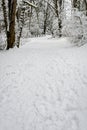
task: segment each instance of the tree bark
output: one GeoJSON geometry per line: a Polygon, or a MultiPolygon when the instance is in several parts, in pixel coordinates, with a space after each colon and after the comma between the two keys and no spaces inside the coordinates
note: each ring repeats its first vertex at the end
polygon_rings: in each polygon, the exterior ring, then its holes
{"type": "Polygon", "coordinates": [[[48,4],[47,2],[47,7],[45,11],[44,9],[44,27],[43,34],[46,34],[47,24],[48,12],[48,4]]]}
{"type": "Polygon", "coordinates": [[[58,27],[59,37],[62,37],[62,19],[61,18],[62,6],[63,2],[62,4],[62,0],[52,0],[54,1],[55,11],[56,15],[58,19],[58,27]]]}
{"type": "Polygon", "coordinates": [[[7,34],[7,49],[12,48],[14,47],[15,41],[15,20],[16,12],[16,8],[17,0],[10,0],[9,2],[8,0],[9,7],[8,5],[9,9],[9,30],[7,34]]]}
{"type": "Polygon", "coordinates": [[[7,36],[7,26],[8,28],[7,16],[6,5],[5,0],[2,0],[2,5],[3,11],[4,21],[6,34],[7,36]]]}
{"type": "MultiPolygon", "coordinates": [[[[20,17],[19,20],[19,30],[17,38],[17,46],[19,49],[20,44],[20,40],[22,33],[24,22],[25,9],[26,8],[22,6],[21,11],[20,17]]],[[[24,3],[23,2],[23,4],[24,4],[24,3]]]]}
{"type": "Polygon", "coordinates": [[[86,15],[87,17],[87,1],[85,0],[84,1],[85,5],[86,15]]]}

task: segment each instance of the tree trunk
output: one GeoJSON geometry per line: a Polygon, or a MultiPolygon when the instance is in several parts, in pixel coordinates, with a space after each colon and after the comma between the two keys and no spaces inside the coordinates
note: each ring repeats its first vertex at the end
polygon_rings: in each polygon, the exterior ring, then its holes
{"type": "Polygon", "coordinates": [[[7,49],[12,48],[14,47],[15,39],[15,20],[16,12],[16,8],[17,0],[13,0],[12,2],[12,0],[8,0],[9,14],[9,30],[7,34],[7,49]]]}
{"type": "Polygon", "coordinates": [[[87,17],[87,1],[85,0],[84,1],[85,5],[86,15],[87,17]]]}
{"type": "Polygon", "coordinates": [[[2,0],[2,5],[3,11],[4,21],[5,27],[6,35],[7,37],[7,26],[8,28],[7,16],[6,5],[5,0],[2,0]]]}
{"type": "MultiPolygon", "coordinates": [[[[17,46],[19,49],[20,44],[20,40],[22,33],[24,22],[25,9],[24,5],[23,7],[22,5],[21,12],[19,20],[19,30],[17,38],[17,46]]],[[[24,4],[24,3],[23,2],[23,4],[24,4]]]]}
{"type": "Polygon", "coordinates": [[[62,37],[62,21],[60,17],[58,20],[59,32],[59,37],[62,37]]]}
{"type": "Polygon", "coordinates": [[[59,37],[62,37],[62,19],[61,18],[62,6],[63,3],[62,0],[54,0],[55,12],[58,19],[58,27],[59,37]]]}
{"type": "MultiPolygon", "coordinates": [[[[43,34],[46,34],[47,25],[48,13],[48,2],[47,4],[46,11],[44,8],[44,23],[43,34]]],[[[44,2],[45,4],[45,1],[44,2]]]]}

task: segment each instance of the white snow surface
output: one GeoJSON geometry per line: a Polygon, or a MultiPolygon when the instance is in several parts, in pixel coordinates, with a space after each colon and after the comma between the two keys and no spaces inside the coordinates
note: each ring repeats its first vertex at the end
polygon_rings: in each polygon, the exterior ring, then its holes
{"type": "Polygon", "coordinates": [[[59,39],[52,39],[48,36],[46,37],[35,38],[27,39],[23,40],[24,43],[19,49],[15,48],[8,51],[0,51],[0,130],[87,130],[87,45],[80,47],[76,47],[72,46],[66,38],[59,39]]]}

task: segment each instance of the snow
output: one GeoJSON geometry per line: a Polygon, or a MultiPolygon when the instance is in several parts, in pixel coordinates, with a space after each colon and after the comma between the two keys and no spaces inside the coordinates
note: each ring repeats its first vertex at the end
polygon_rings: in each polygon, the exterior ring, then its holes
{"type": "Polygon", "coordinates": [[[26,44],[24,44],[18,49],[15,48],[8,51],[0,51],[0,130],[87,130],[87,45],[81,46],[83,47],[78,47],[72,46],[69,42],[67,38],[53,39],[49,36],[45,37],[35,38],[21,40],[26,44]]]}

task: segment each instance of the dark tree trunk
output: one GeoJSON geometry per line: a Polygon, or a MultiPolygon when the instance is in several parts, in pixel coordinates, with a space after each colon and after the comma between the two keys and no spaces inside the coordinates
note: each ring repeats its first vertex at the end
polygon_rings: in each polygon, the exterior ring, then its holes
{"type": "Polygon", "coordinates": [[[8,0],[9,14],[9,29],[7,37],[7,49],[12,48],[14,47],[15,39],[15,22],[16,8],[17,0],[12,0],[14,1],[11,0],[9,2],[8,0]]]}
{"type": "Polygon", "coordinates": [[[62,37],[62,21],[60,17],[58,21],[59,29],[59,37],[62,37]]]}
{"type": "Polygon", "coordinates": [[[47,2],[47,7],[45,11],[44,9],[44,23],[43,34],[46,34],[47,25],[48,13],[48,4],[47,2]]]}

